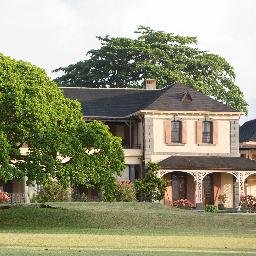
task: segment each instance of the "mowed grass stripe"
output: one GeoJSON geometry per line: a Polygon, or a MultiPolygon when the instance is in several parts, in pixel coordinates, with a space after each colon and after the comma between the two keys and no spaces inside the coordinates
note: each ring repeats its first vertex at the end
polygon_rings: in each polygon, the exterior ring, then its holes
{"type": "Polygon", "coordinates": [[[256,255],[256,251],[249,251],[217,250],[199,250],[177,249],[161,249],[163,250],[155,249],[148,250],[144,249],[136,249],[132,250],[128,249],[127,250],[119,249],[111,249],[81,248],[71,248],[67,249],[53,248],[47,249],[49,248],[32,248],[16,247],[14,248],[1,248],[0,253],[1,256],[17,256],[15,255],[24,256],[29,256],[33,255],[34,256],[39,255],[52,256],[56,256],[60,255],[65,256],[88,255],[101,256],[124,256],[122,255],[133,256],[188,256],[186,255],[195,256],[201,255],[208,256],[235,256],[239,255],[241,256],[252,255],[256,255]]]}
{"type": "Polygon", "coordinates": [[[137,249],[148,250],[157,250],[181,248],[182,249],[194,249],[198,250],[211,249],[228,250],[232,251],[241,250],[256,251],[256,247],[255,238],[249,237],[242,238],[236,237],[216,237],[194,236],[147,236],[117,235],[100,235],[78,234],[44,234],[16,233],[18,234],[10,233],[0,233],[0,245],[2,248],[7,247],[34,247],[57,248],[87,248],[108,249],[133,250],[137,249]]]}

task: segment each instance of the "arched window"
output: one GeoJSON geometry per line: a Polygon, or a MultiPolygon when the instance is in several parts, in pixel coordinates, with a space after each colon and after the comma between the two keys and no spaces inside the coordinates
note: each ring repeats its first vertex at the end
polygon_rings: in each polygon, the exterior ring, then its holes
{"type": "Polygon", "coordinates": [[[203,122],[202,133],[202,142],[205,143],[213,143],[213,126],[211,121],[205,121],[203,122]]]}
{"type": "Polygon", "coordinates": [[[171,124],[171,142],[174,143],[181,143],[181,121],[172,121],[171,124]]]}

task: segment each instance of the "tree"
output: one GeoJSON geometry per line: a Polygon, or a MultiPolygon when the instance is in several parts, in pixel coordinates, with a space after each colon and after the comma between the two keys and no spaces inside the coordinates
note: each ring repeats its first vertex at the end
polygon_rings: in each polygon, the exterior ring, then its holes
{"type": "Polygon", "coordinates": [[[101,48],[94,50],[90,50],[87,54],[88,58],[84,61],[54,70],[55,72],[62,71],[63,75],[56,78],[56,82],[62,86],[109,87],[113,88],[118,87],[131,87],[142,88],[144,79],[149,78],[153,78],[157,80],[158,88],[177,82],[183,83],[190,86],[203,93],[223,102],[240,111],[247,111],[247,104],[243,98],[243,94],[239,88],[235,83],[235,73],[233,68],[224,58],[206,51],[202,51],[197,48],[197,37],[182,36],[171,33],[166,33],[162,31],[155,31],[149,27],[139,26],[135,33],[139,35],[136,39],[124,38],[116,38],[107,36],[98,38],[101,44],[101,48]]]}
{"type": "Polygon", "coordinates": [[[71,183],[96,185],[101,189],[105,190],[106,196],[114,185],[114,176],[124,169],[124,158],[120,139],[111,135],[107,126],[99,122],[85,123],[81,111],[80,104],[76,101],[65,98],[62,92],[55,83],[48,78],[44,70],[23,61],[17,61],[0,53],[0,179],[5,181],[17,179],[27,176],[29,182],[35,181],[39,184],[45,184],[52,179],[58,179],[61,184],[67,186],[71,183]],[[24,146],[29,148],[26,154],[22,154],[20,148],[24,146]]]}
{"type": "Polygon", "coordinates": [[[150,202],[159,201],[163,199],[167,185],[166,181],[158,177],[157,178],[157,174],[159,167],[157,163],[148,162],[146,166],[147,172],[144,178],[136,180],[135,183],[135,188],[139,196],[140,201],[145,201],[150,202]]]}

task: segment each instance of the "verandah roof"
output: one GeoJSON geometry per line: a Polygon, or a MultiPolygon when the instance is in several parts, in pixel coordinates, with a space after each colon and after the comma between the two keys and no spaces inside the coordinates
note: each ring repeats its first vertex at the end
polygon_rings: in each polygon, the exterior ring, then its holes
{"type": "Polygon", "coordinates": [[[233,157],[211,156],[172,156],[159,162],[160,169],[181,170],[216,170],[221,171],[221,170],[225,171],[229,170],[250,171],[256,171],[256,160],[250,160],[245,158],[237,157],[233,157]]]}

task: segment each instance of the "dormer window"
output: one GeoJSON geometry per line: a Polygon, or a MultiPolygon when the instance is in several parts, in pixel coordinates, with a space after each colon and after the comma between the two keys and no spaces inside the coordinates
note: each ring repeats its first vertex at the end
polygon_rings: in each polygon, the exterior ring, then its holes
{"type": "Polygon", "coordinates": [[[211,121],[203,121],[202,124],[202,143],[209,143],[207,144],[213,143],[213,125],[211,121]]]}
{"type": "Polygon", "coordinates": [[[191,103],[192,102],[192,98],[189,92],[188,91],[184,93],[181,99],[182,102],[185,103],[191,103]]]}
{"type": "Polygon", "coordinates": [[[171,142],[174,143],[180,143],[182,142],[181,129],[182,128],[181,125],[181,121],[172,121],[171,124],[171,142]]]}

